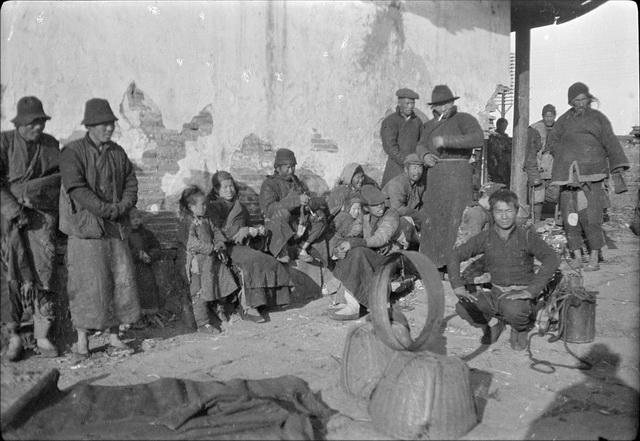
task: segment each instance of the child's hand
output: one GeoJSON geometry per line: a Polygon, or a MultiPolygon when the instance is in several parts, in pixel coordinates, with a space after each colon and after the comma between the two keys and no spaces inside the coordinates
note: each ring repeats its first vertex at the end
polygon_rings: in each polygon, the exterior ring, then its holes
{"type": "Polygon", "coordinates": [[[241,227],[238,231],[233,237],[232,240],[237,244],[242,244],[246,238],[247,238],[250,233],[250,228],[248,227],[241,227]]]}
{"type": "Polygon", "coordinates": [[[216,252],[217,258],[222,262],[226,264],[228,263],[228,257],[225,250],[221,250],[216,252]]]}
{"type": "Polygon", "coordinates": [[[139,253],[139,259],[143,262],[147,264],[151,263],[152,259],[151,258],[146,252],[141,250],[139,253]]]}

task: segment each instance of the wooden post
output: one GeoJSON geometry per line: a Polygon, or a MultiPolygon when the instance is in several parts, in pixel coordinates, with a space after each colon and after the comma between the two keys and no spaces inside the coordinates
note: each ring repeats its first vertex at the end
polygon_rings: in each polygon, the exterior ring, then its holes
{"type": "Polygon", "coordinates": [[[527,178],[523,168],[525,159],[527,136],[527,129],[529,125],[529,104],[530,98],[529,94],[530,84],[530,28],[525,24],[517,27],[516,32],[515,93],[513,144],[512,150],[511,181],[510,189],[518,196],[520,204],[524,205],[528,202],[527,193],[527,178]]]}

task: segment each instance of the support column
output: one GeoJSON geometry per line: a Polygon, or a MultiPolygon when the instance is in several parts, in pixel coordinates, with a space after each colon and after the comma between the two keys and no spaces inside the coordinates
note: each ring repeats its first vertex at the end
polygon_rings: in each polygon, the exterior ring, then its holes
{"type": "Polygon", "coordinates": [[[523,205],[527,203],[527,180],[526,175],[523,169],[525,158],[527,138],[527,129],[529,125],[530,83],[530,38],[531,32],[529,27],[524,25],[518,27],[515,32],[516,49],[515,74],[515,91],[514,122],[512,156],[511,173],[511,183],[510,188],[518,197],[521,204],[523,205]]]}

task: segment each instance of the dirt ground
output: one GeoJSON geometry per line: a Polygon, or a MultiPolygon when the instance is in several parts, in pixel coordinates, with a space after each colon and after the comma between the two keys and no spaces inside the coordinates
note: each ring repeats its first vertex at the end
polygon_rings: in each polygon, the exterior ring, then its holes
{"type": "MultiPolygon", "coordinates": [[[[490,346],[480,345],[481,331],[470,326],[454,313],[455,298],[448,282],[444,281],[445,295],[444,320],[430,350],[464,360],[469,366],[479,423],[462,439],[636,439],[638,431],[639,351],[639,240],[624,224],[627,213],[621,213],[605,224],[609,248],[604,251],[604,261],[599,272],[583,273],[586,290],[597,291],[596,336],[594,342],[582,344],[549,341],[533,331],[530,336],[530,351],[516,352],[510,349],[508,328],[496,344],[490,346]],[[591,364],[591,369],[579,369],[582,365],[576,356],[591,364]]],[[[318,287],[303,283],[296,286],[294,303],[285,308],[269,311],[267,323],[257,324],[232,318],[221,335],[210,336],[188,332],[179,318],[169,318],[145,329],[124,331],[124,340],[135,349],[135,354],[123,358],[108,355],[106,335],[93,335],[90,340],[93,356],[77,367],[69,363],[69,351],[56,359],[46,359],[33,355],[18,363],[9,363],[3,356],[1,370],[1,401],[3,413],[22,394],[53,367],[60,371],[59,388],[65,389],[83,380],[98,385],[122,385],[151,382],[165,376],[201,381],[226,381],[234,378],[261,379],[292,374],[304,379],[329,407],[337,411],[328,423],[326,440],[389,439],[389,435],[376,431],[367,412],[367,402],[351,397],[343,391],[340,381],[341,362],[347,332],[356,322],[336,322],[327,316],[329,299],[320,295],[318,287]]],[[[406,312],[414,337],[420,332],[426,311],[426,292],[415,288],[401,300],[415,309],[406,312]]]]}

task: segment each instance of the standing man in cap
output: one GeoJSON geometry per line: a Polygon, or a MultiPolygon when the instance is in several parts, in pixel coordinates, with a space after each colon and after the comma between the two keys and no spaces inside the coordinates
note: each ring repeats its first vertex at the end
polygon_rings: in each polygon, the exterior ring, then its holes
{"type": "MultiPolygon", "coordinates": [[[[290,261],[287,245],[290,242],[301,244],[301,249],[297,258],[309,263],[315,259],[308,252],[311,245],[320,241],[327,226],[327,220],[322,208],[326,204],[323,197],[311,197],[308,187],[295,174],[295,169],[297,162],[293,151],[284,148],[277,150],[274,163],[274,174],[267,176],[261,187],[259,198],[260,206],[265,217],[265,226],[271,233],[269,248],[270,253],[280,261],[286,263],[290,261]]],[[[328,258],[326,247],[318,250],[325,263],[328,258]]]]}
{"type": "Polygon", "coordinates": [[[547,139],[547,145],[554,159],[550,184],[560,186],[560,201],[564,228],[567,234],[567,241],[569,249],[574,252],[574,267],[582,267],[582,258],[583,232],[586,236],[590,250],[590,260],[584,271],[595,271],[599,269],[598,256],[599,250],[605,245],[602,227],[605,204],[608,200],[604,186],[604,180],[612,174],[617,193],[627,190],[621,174],[630,167],[629,162],[615,134],[607,117],[599,111],[591,108],[591,104],[596,98],[590,94],[588,86],[578,81],[568,88],[568,102],[571,108],[558,118],[547,139]]]}
{"type": "Polygon", "coordinates": [[[390,180],[382,190],[389,200],[389,206],[397,211],[400,216],[407,220],[414,226],[415,230],[419,231],[426,217],[426,210],[423,202],[425,193],[425,183],[423,178],[424,167],[424,163],[415,153],[411,153],[404,159],[404,172],[390,180]]]}
{"type": "Polygon", "coordinates": [[[12,120],[16,129],[1,133],[0,156],[0,196],[2,267],[2,319],[10,334],[7,356],[10,361],[16,361],[23,355],[24,347],[20,332],[20,325],[26,315],[33,317],[34,335],[39,353],[47,357],[57,357],[58,351],[47,337],[54,317],[54,301],[53,284],[58,214],[58,201],[60,189],[59,142],[53,137],[43,132],[49,116],[44,113],[42,102],[34,96],[20,98],[17,105],[17,116],[12,120]]]}
{"type": "Polygon", "coordinates": [[[446,266],[449,255],[454,246],[464,210],[473,200],[472,166],[469,162],[475,148],[481,147],[484,142],[484,134],[478,121],[470,114],[459,112],[453,102],[460,97],[454,96],[447,85],[436,85],[432,92],[431,106],[434,118],[425,123],[422,135],[415,151],[428,168],[425,203],[426,211],[426,219],[421,229],[420,240],[420,251],[428,256],[438,269],[446,266]]]}
{"type": "Polygon", "coordinates": [[[119,338],[119,325],[135,323],[141,316],[133,261],[127,242],[130,225],[129,213],[136,203],[138,186],[133,166],[123,148],[111,140],[117,120],[106,99],[93,98],[86,102],[83,124],[88,129],[85,137],[69,143],[61,151],[62,193],[60,199],[60,228],[68,237],[67,259],[68,277],[68,292],[71,316],[78,335],[77,349],[73,362],[78,363],[89,357],[88,331],[109,329],[109,342],[113,353],[129,354],[131,350],[119,338]]]}
{"type": "Polygon", "coordinates": [[[396,95],[398,98],[396,111],[385,118],[382,123],[381,128],[381,136],[383,148],[388,157],[382,179],[381,187],[383,187],[394,177],[402,173],[403,171],[405,157],[411,153],[415,153],[416,145],[422,133],[423,127],[423,123],[420,119],[414,112],[415,104],[415,100],[419,99],[419,95],[411,89],[404,88],[397,90],[396,95]]]}
{"type": "Polygon", "coordinates": [[[533,200],[528,202],[534,206],[534,221],[537,222],[541,220],[543,204],[545,202],[557,203],[560,188],[556,185],[550,185],[551,175],[553,163],[553,157],[547,147],[547,138],[555,123],[556,115],[556,110],[554,106],[550,104],[546,104],[542,110],[542,119],[528,127],[527,134],[527,142],[524,169],[527,174],[529,187],[533,189],[533,200]]]}

